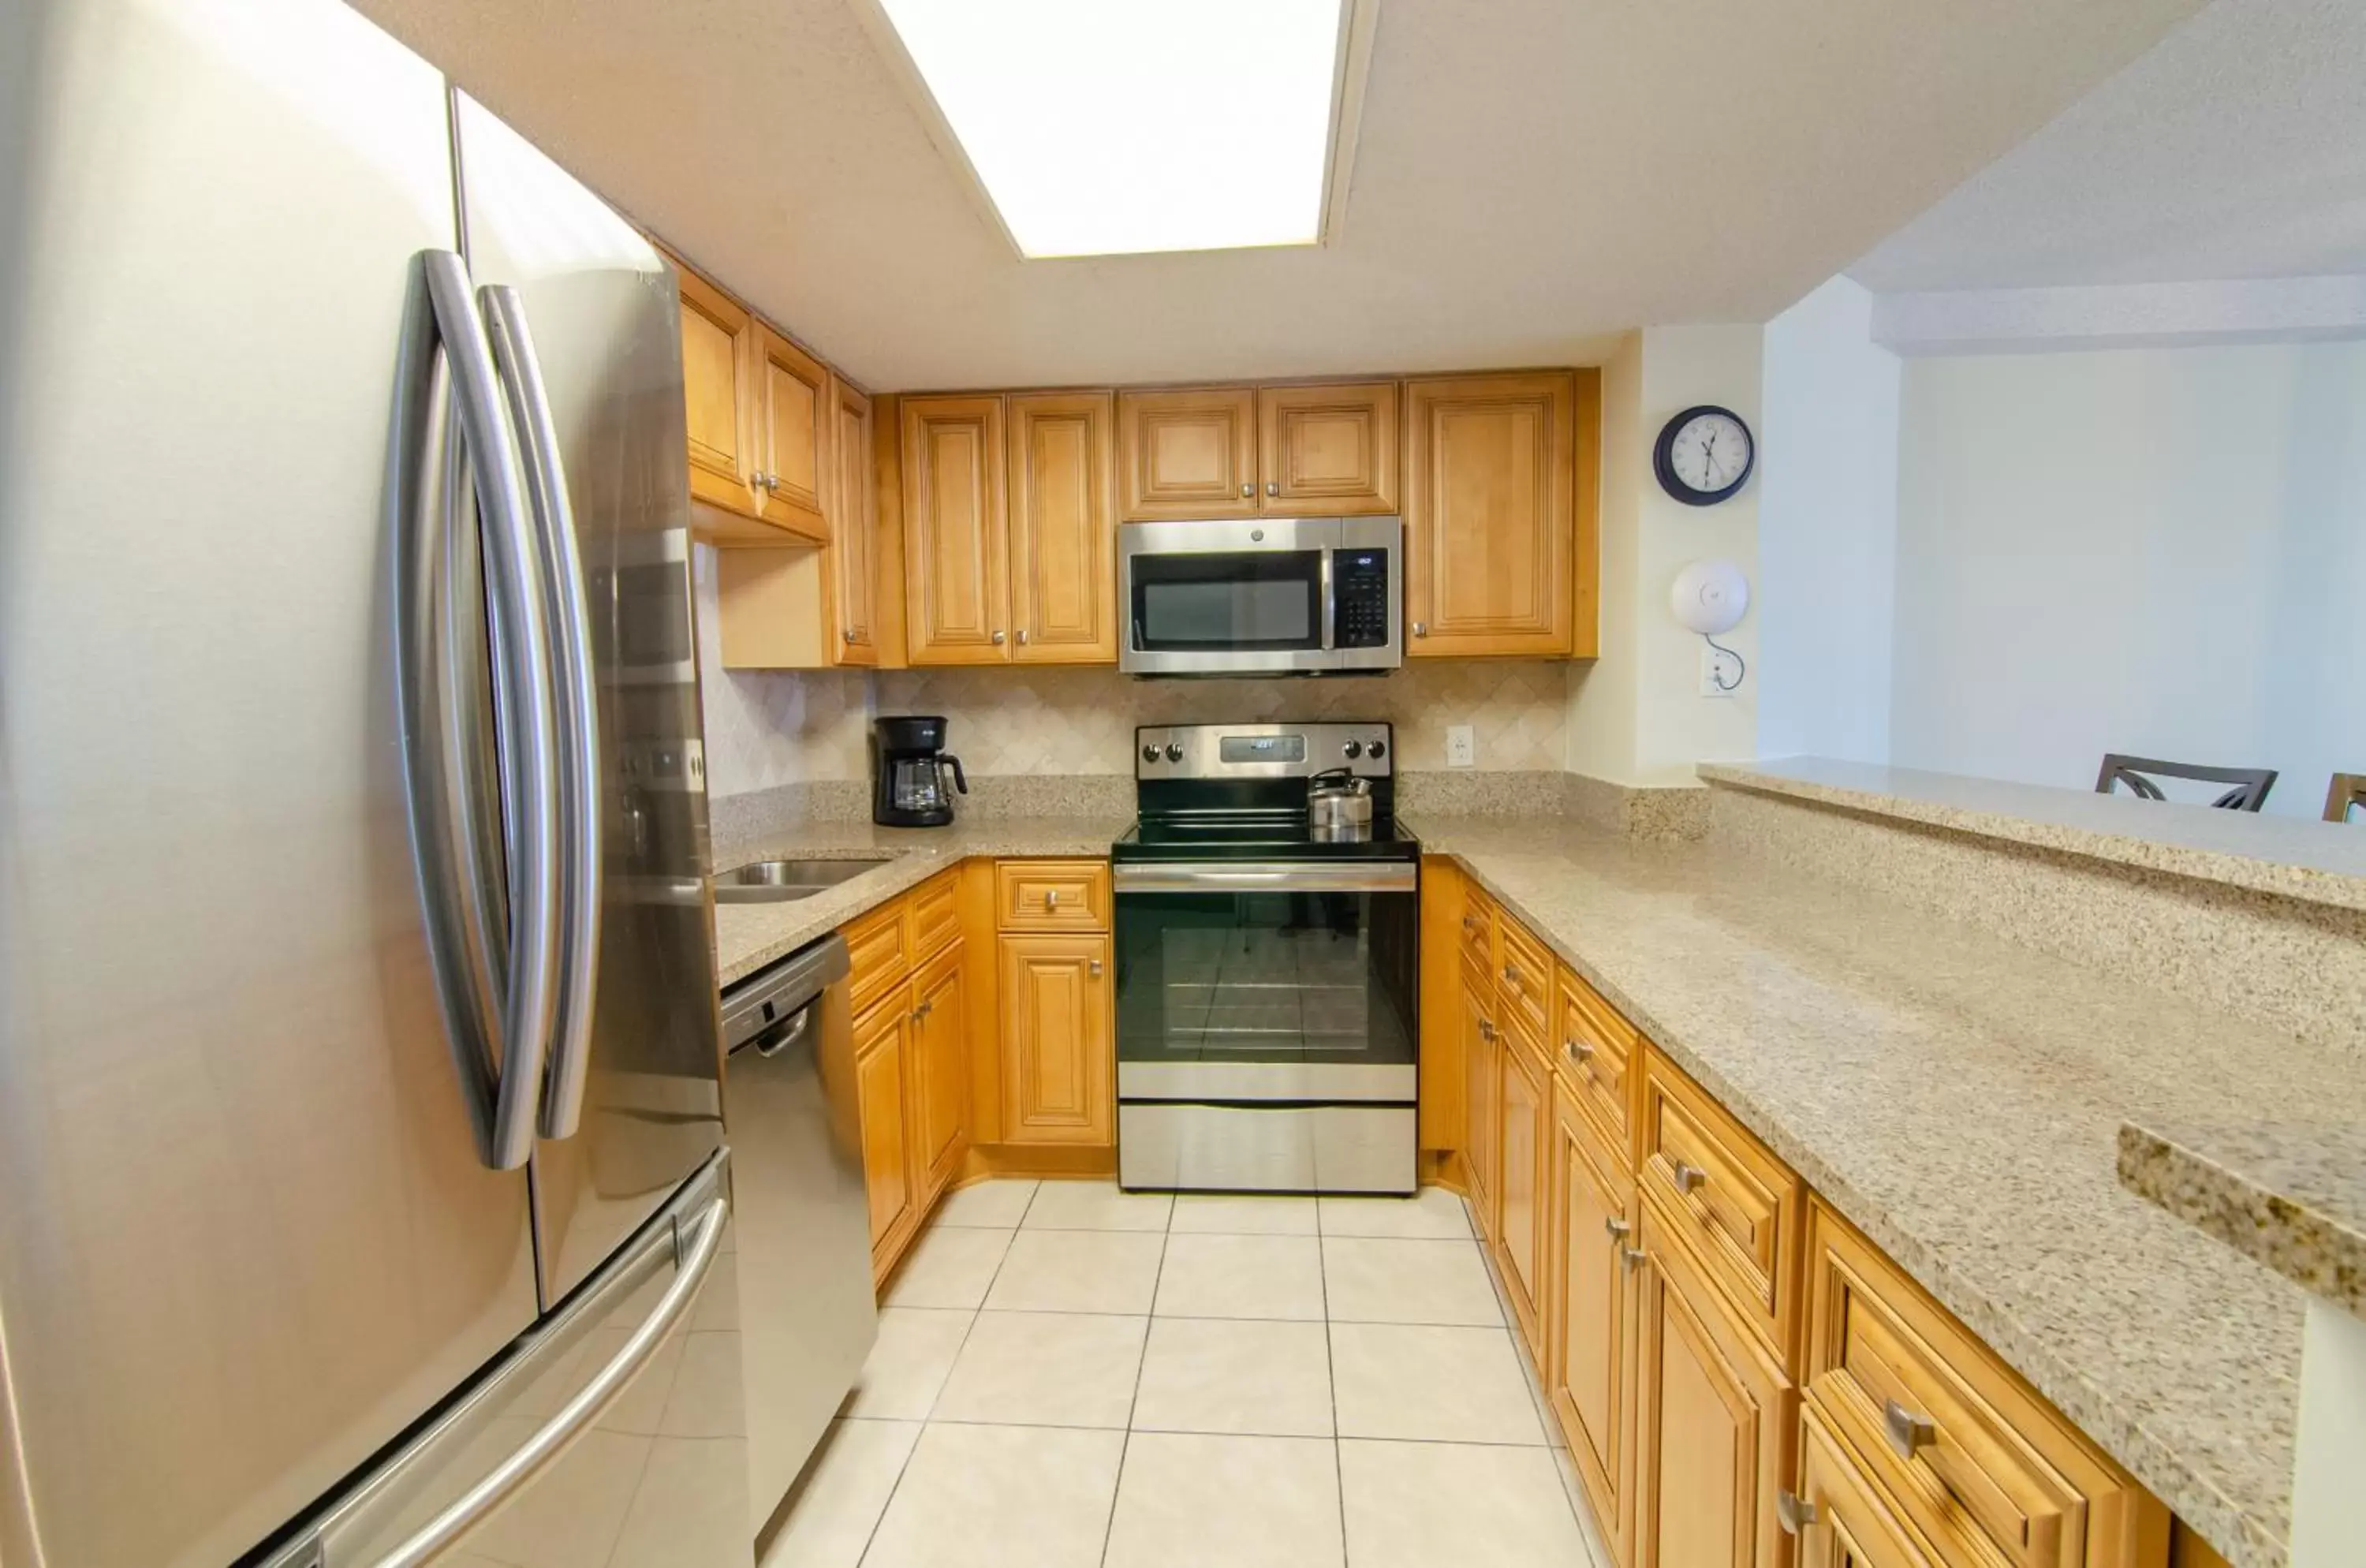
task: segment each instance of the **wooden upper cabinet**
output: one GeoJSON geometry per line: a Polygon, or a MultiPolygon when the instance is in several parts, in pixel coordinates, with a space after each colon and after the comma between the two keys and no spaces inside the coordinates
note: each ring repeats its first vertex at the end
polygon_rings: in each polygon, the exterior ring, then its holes
{"type": "Polygon", "coordinates": [[[999,939],[1003,1067],[1001,1129],[1005,1143],[1110,1146],[1114,1141],[1114,1066],[1109,936],[1095,934],[1006,935],[999,939]]]}
{"type": "Polygon", "coordinates": [[[833,480],[831,453],[835,425],[828,368],[770,326],[758,322],[756,377],[760,462],[755,489],[760,520],[817,543],[828,539],[828,494],[833,480]]]}
{"type": "Polygon", "coordinates": [[[901,471],[907,647],[912,665],[997,664],[1008,661],[1009,601],[1006,529],[1004,401],[999,396],[920,397],[904,399],[901,408],[901,471]]]}
{"type": "Polygon", "coordinates": [[[1120,392],[1117,400],[1121,520],[1142,521],[1256,516],[1260,512],[1256,446],[1256,391],[1249,387],[1120,392]]]}
{"type": "Polygon", "coordinates": [[[1389,514],[1398,510],[1398,388],[1393,381],[1369,382],[1260,387],[1257,390],[1259,500],[1265,513],[1284,516],[1389,514]]]}
{"type": "Polygon", "coordinates": [[[1012,395],[1006,400],[1008,438],[1008,534],[1012,631],[1011,656],[1016,662],[1114,662],[1118,652],[1111,475],[1112,399],[1106,393],[1012,395]]]}
{"type": "Polygon", "coordinates": [[[831,491],[828,636],[835,639],[833,664],[875,666],[879,654],[877,606],[880,527],[874,478],[872,402],[870,399],[833,375],[828,388],[834,426],[829,447],[836,479],[831,491]]]}
{"type": "Polygon", "coordinates": [[[1409,656],[1567,656],[1572,651],[1576,487],[1575,378],[1566,371],[1413,379],[1404,384],[1406,617],[1409,656]]]}
{"type": "Polygon", "coordinates": [[[753,412],[756,398],[749,373],[759,325],[746,309],[677,259],[690,480],[692,499],[745,516],[756,515],[757,435],[753,412]]]}

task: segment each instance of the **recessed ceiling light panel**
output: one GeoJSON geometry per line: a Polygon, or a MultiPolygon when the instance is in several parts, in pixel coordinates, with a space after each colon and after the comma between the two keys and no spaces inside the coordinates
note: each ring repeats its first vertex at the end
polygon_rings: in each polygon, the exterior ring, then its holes
{"type": "Polygon", "coordinates": [[[1313,243],[1321,239],[1345,25],[1352,6],[1345,0],[877,0],[1019,250],[1029,258],[1313,243]]]}

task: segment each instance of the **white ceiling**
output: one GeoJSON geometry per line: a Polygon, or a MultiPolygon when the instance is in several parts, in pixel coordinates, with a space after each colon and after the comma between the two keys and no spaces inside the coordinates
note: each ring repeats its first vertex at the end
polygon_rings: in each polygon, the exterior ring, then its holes
{"type": "Polygon", "coordinates": [[[1388,0],[1381,10],[1345,221],[1322,248],[1022,263],[978,212],[846,0],[357,0],[370,14],[621,206],[873,389],[1099,382],[1596,362],[1610,334],[1642,324],[1768,319],[2037,128],[2198,7],[2199,0],[1388,0]]]}
{"type": "Polygon", "coordinates": [[[2155,283],[2366,273],[2366,6],[2356,0],[2214,0],[2196,17],[1849,268],[1853,278],[1879,292],[2155,283]]]}

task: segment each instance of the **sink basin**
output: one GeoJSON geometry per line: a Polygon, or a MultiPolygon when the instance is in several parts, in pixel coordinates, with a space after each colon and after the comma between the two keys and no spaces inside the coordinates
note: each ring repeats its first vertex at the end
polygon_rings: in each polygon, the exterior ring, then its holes
{"type": "Polygon", "coordinates": [[[754,863],[717,876],[713,883],[717,903],[780,902],[807,897],[886,863],[882,859],[816,859],[812,860],[775,860],[754,863]]]}

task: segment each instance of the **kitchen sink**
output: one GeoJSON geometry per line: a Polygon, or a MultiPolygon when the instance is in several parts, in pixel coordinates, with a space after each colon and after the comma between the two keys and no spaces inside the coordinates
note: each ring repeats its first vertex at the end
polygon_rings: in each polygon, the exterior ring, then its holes
{"type": "Polygon", "coordinates": [[[717,903],[782,902],[808,897],[886,863],[884,859],[766,860],[739,867],[714,878],[714,895],[717,903]]]}

